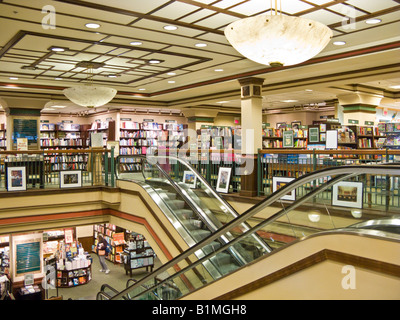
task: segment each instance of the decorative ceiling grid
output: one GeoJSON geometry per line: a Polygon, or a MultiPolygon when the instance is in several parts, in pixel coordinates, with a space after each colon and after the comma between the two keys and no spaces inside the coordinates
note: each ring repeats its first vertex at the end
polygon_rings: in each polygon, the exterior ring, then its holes
{"type": "MultiPolygon", "coordinates": [[[[49,86],[66,86],[86,80],[85,69],[75,67],[81,61],[101,62],[105,65],[94,71],[94,81],[136,94],[140,88],[147,87],[145,95],[156,96],[160,92],[175,90],[202,82],[215,81],[222,77],[233,77],[246,71],[254,71],[267,68],[245,59],[230,46],[223,35],[224,28],[231,22],[241,18],[271,11],[270,1],[266,0],[145,0],[56,0],[52,1],[42,0],[0,0],[0,82],[5,83],[9,77],[18,77],[20,83],[31,84],[35,82],[49,86]],[[42,24],[42,8],[50,3],[56,10],[56,29],[43,29],[42,24]],[[92,30],[85,27],[86,22],[98,22],[102,28],[92,30]],[[55,46],[66,48],[64,52],[53,52],[49,49],[55,46]],[[178,30],[163,30],[164,25],[177,25],[178,30]],[[131,45],[132,41],[141,42],[140,46],[131,45]],[[199,43],[205,43],[207,47],[195,47],[199,43]],[[156,64],[151,64],[153,58],[161,61],[156,64]],[[224,69],[223,75],[213,70],[224,69]],[[167,79],[176,82],[167,84],[167,79]],[[27,65],[35,70],[26,69],[27,65]],[[116,74],[113,79],[108,76],[116,74]]],[[[282,14],[298,16],[319,21],[328,25],[334,32],[334,39],[354,40],[353,46],[334,47],[331,43],[319,56],[339,54],[370,46],[369,40],[381,44],[398,41],[400,0],[381,0],[377,1],[359,0],[282,0],[282,14]],[[383,23],[376,25],[366,25],[365,20],[375,17],[381,18],[383,23]]]]}

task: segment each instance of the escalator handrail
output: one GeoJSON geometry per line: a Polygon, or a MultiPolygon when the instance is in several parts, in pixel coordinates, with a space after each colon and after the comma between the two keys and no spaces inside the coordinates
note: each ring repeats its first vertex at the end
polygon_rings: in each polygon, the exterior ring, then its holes
{"type": "MultiPolygon", "coordinates": [[[[296,188],[314,180],[328,176],[343,175],[343,180],[348,176],[359,174],[364,174],[399,175],[400,166],[380,165],[352,165],[350,166],[332,167],[322,169],[308,173],[290,182],[270,195],[268,197],[246,211],[241,215],[228,223],[212,234],[184,252],[174,258],[147,276],[146,276],[141,279],[134,285],[122,291],[111,299],[119,299],[123,297],[136,286],[142,285],[151,279],[176,265],[181,261],[202,248],[233,228],[239,225],[250,218],[261,210],[278,200],[289,192],[296,189],[296,188]]],[[[277,219],[277,214],[275,214],[266,220],[272,221],[277,219]]]]}
{"type": "MultiPolygon", "coordinates": [[[[164,169],[160,167],[158,161],[154,164],[150,162],[151,164],[156,166],[157,168],[174,189],[181,198],[185,199],[185,201],[190,207],[193,211],[197,213],[199,217],[201,217],[203,222],[209,227],[210,231],[214,231],[218,229],[213,223],[206,218],[206,215],[201,208],[193,203],[183,192],[173,179],[166,173],[164,169]]],[[[142,169],[141,171],[143,176],[146,182],[146,177],[143,171],[144,169],[143,163],[148,160],[146,155],[128,155],[129,157],[134,158],[140,159],[142,164],[142,169]]],[[[118,178],[119,174],[117,171],[117,176],[118,178]]],[[[125,154],[124,157],[126,157],[125,154]]]]}
{"type": "MultiPolygon", "coordinates": [[[[169,158],[168,159],[176,160],[182,163],[196,175],[196,178],[202,182],[212,194],[212,195],[220,201],[224,206],[228,208],[229,212],[235,217],[239,215],[233,207],[224,199],[220,196],[203,176],[196,170],[185,160],[181,158],[173,156],[165,156],[169,158]]],[[[165,157],[164,156],[148,155],[123,155],[123,157],[142,158],[143,160],[143,158],[148,160],[148,157],[160,158],[165,157]]],[[[169,177],[169,176],[159,165],[157,160],[157,166],[165,175],[169,177]]],[[[170,178],[174,183],[175,184],[176,182],[174,181],[170,178]]],[[[118,171],[117,174],[118,176],[118,171]]]]}
{"type": "MultiPolygon", "coordinates": [[[[207,215],[202,208],[192,201],[192,199],[183,192],[180,187],[160,165],[158,161],[154,161],[157,168],[168,181],[175,190],[185,201],[190,207],[193,211],[197,213],[202,220],[208,227],[211,232],[214,232],[218,230],[218,227],[209,219],[207,215]]],[[[214,191],[213,187],[185,160],[172,156],[168,156],[168,159],[177,160],[181,162],[196,175],[196,177],[204,183],[208,191],[209,191],[221,202],[227,207],[234,220],[239,214],[231,207],[229,203],[222,198],[218,193],[214,191]]],[[[164,156],[144,155],[131,155],[132,157],[140,159],[143,163],[143,160],[153,165],[155,164],[148,160],[152,158],[155,159],[161,158],[164,156]]],[[[267,251],[271,251],[271,248],[260,238],[256,234],[256,237],[259,242],[267,251]]],[[[235,258],[239,259],[241,263],[245,261],[243,259],[239,254],[235,258]]],[[[241,223],[245,226],[247,231],[251,228],[245,222],[241,223]]],[[[222,235],[221,234],[224,243],[230,242],[222,235]]],[[[143,170],[143,165],[142,166],[142,174],[146,181],[146,179],[143,170]]]]}

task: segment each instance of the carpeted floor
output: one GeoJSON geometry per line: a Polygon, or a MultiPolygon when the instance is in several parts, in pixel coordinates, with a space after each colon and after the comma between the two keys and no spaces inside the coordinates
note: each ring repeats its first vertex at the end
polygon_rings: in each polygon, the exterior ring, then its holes
{"type": "MultiPolygon", "coordinates": [[[[109,275],[99,271],[101,269],[98,257],[96,254],[92,254],[93,259],[92,268],[92,280],[86,284],[68,288],[58,288],[58,296],[62,296],[63,300],[73,299],[74,300],[96,300],[96,296],[103,284],[107,284],[119,291],[121,291],[126,288],[127,279],[131,278],[130,274],[126,275],[125,270],[122,264],[114,264],[108,261],[107,264],[110,270],[109,275]]],[[[146,272],[146,268],[140,268],[132,271],[132,278],[139,279],[149,274],[149,272],[146,272]]],[[[154,270],[162,264],[156,257],[154,270]]],[[[57,296],[56,290],[50,290],[49,297],[53,296],[57,296]]]]}

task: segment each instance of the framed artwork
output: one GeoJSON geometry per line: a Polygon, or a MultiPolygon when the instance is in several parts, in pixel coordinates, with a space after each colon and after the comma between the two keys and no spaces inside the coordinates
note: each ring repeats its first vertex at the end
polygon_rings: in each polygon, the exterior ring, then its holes
{"type": "Polygon", "coordinates": [[[285,122],[279,122],[277,123],[276,124],[276,129],[280,129],[283,128],[283,129],[287,127],[287,123],[285,122]]]}
{"type": "MultiPolygon", "coordinates": [[[[289,183],[290,182],[294,180],[294,178],[282,177],[273,177],[273,192],[277,191],[278,190],[289,183]]],[[[279,199],[284,200],[286,200],[295,201],[296,195],[295,190],[293,190],[279,199]]]]}
{"type": "Polygon", "coordinates": [[[319,143],[319,128],[317,127],[313,127],[308,129],[309,131],[308,137],[309,141],[309,143],[319,143]]]}
{"type": "Polygon", "coordinates": [[[226,168],[220,167],[219,169],[217,182],[216,189],[219,192],[228,193],[230,184],[231,172],[232,168],[226,168]]]}
{"type": "Polygon", "coordinates": [[[26,189],[26,167],[24,166],[22,167],[8,167],[7,170],[7,190],[10,191],[25,191],[26,189]]]}
{"type": "Polygon", "coordinates": [[[183,180],[183,182],[189,186],[191,188],[195,188],[196,186],[196,178],[195,174],[191,171],[184,171],[183,180]]]}
{"type": "Polygon", "coordinates": [[[299,130],[301,126],[301,121],[293,121],[295,122],[291,122],[292,129],[295,130],[299,130]]]}
{"type": "Polygon", "coordinates": [[[349,207],[354,208],[358,208],[362,209],[363,201],[363,182],[340,182],[333,185],[332,192],[332,205],[335,206],[349,207]]]}
{"type": "Polygon", "coordinates": [[[82,185],[82,172],[79,170],[73,170],[69,171],[60,171],[60,188],[64,188],[81,187],[82,185]]]}
{"type": "Polygon", "coordinates": [[[286,148],[293,148],[294,146],[294,135],[292,130],[287,130],[289,131],[283,131],[283,147],[286,148]]]}

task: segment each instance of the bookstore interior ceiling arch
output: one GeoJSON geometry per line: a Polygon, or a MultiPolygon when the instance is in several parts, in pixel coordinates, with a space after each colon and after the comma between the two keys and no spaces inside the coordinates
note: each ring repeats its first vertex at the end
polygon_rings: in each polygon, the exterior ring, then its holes
{"type": "Polygon", "coordinates": [[[307,18],[324,23],[333,30],[333,38],[326,48],[314,58],[301,64],[287,67],[271,67],[253,62],[243,57],[229,44],[224,35],[224,28],[235,20],[271,11],[270,1],[238,0],[58,0],[50,1],[0,0],[0,97],[6,101],[10,97],[42,99],[47,103],[61,101],[68,106],[60,112],[81,112],[84,108],[68,102],[62,93],[63,89],[85,82],[87,75],[81,62],[91,62],[99,64],[93,75],[93,83],[118,89],[117,97],[105,108],[129,107],[182,110],[187,107],[202,106],[228,112],[240,112],[240,85],[238,79],[252,77],[265,78],[262,91],[264,109],[293,108],[299,106],[333,105],[338,95],[357,91],[381,95],[386,106],[400,109],[399,97],[400,85],[399,63],[400,29],[400,0],[282,0],[282,14],[307,18]]]}

